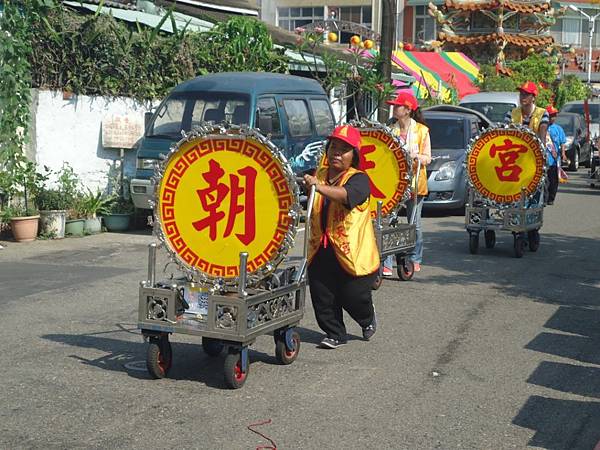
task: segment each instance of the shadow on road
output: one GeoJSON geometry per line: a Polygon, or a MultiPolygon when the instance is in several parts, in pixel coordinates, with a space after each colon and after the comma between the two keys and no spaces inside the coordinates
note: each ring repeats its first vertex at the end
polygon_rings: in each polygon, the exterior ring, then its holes
{"type": "Polygon", "coordinates": [[[473,286],[473,295],[477,295],[477,285],[483,284],[511,297],[523,297],[545,303],[562,305],[593,306],[600,307],[600,281],[597,275],[597,259],[600,254],[600,240],[554,234],[541,234],[541,245],[537,252],[526,251],[523,258],[518,259],[513,256],[513,239],[511,234],[507,232],[497,234],[496,248],[486,249],[482,244],[477,255],[470,254],[468,248],[468,236],[465,231],[453,230],[446,230],[425,236],[426,256],[425,265],[440,267],[452,273],[427,276],[426,281],[444,286],[452,285],[473,286]]]}
{"type": "MultiPolygon", "coordinates": [[[[88,352],[75,353],[68,356],[84,364],[109,371],[126,372],[130,377],[140,379],[151,379],[145,367],[147,344],[141,341],[137,342],[102,336],[114,332],[122,332],[122,329],[100,333],[80,334],[48,334],[40,337],[49,341],[67,345],[81,349],[94,349],[105,353],[106,355],[93,359],[82,356],[88,352]]],[[[173,365],[168,375],[169,379],[194,381],[202,383],[210,387],[222,389],[227,389],[223,379],[223,361],[224,351],[220,357],[211,357],[204,353],[199,339],[198,344],[183,343],[171,341],[173,356],[173,365]]],[[[274,355],[268,354],[250,349],[249,355],[251,366],[253,362],[262,362],[266,364],[278,364],[274,355]]]]}
{"type": "MultiPolygon", "coordinates": [[[[600,365],[600,310],[578,307],[561,306],[544,326],[552,331],[539,333],[525,348],[565,358],[570,362],[542,361],[526,381],[535,385],[562,392],[574,394],[592,399],[600,399],[600,368],[582,364],[593,364],[600,365]]],[[[600,441],[600,401],[566,400],[537,396],[531,396],[513,421],[514,424],[534,430],[535,434],[529,443],[530,445],[554,450],[591,449],[600,441]]]]}

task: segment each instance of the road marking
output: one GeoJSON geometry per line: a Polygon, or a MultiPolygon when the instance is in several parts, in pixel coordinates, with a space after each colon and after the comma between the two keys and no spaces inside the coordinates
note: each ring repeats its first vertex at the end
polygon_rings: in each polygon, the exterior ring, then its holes
{"type": "Polygon", "coordinates": [[[305,231],[305,227],[301,227],[303,228],[298,228],[297,231],[300,232],[301,232],[305,231]]]}
{"type": "Polygon", "coordinates": [[[143,361],[135,361],[124,364],[124,367],[129,370],[144,372],[147,370],[146,365],[146,361],[141,360],[143,361]]]}

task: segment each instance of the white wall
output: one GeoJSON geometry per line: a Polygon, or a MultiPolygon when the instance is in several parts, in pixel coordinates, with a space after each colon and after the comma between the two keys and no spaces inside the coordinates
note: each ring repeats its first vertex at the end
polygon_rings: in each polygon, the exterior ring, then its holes
{"type": "MultiPolygon", "coordinates": [[[[104,118],[111,115],[127,115],[138,116],[143,124],[143,117],[147,107],[129,98],[92,97],[77,95],[68,100],[63,100],[62,91],[41,91],[34,92],[32,139],[33,152],[37,163],[41,166],[45,165],[54,170],[60,169],[65,161],[69,163],[87,187],[104,189],[107,184],[107,176],[110,166],[118,167],[119,150],[106,149],[102,146],[101,125],[104,118]]],[[[125,176],[132,176],[135,171],[135,150],[125,150],[125,176]]]]}

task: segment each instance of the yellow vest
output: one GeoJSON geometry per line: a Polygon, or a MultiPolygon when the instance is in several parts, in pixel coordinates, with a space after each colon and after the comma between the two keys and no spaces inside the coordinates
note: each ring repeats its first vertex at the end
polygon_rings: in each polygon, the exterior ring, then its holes
{"type": "MultiPolygon", "coordinates": [[[[352,276],[362,276],[371,274],[379,269],[380,259],[372,222],[370,217],[369,198],[359,205],[350,210],[338,202],[330,201],[327,214],[325,236],[321,227],[321,216],[325,198],[317,192],[314,199],[312,214],[310,219],[311,231],[309,242],[308,259],[310,263],[321,246],[322,239],[327,239],[327,244],[332,246],[336,257],[342,268],[352,276]]],[[[351,168],[341,178],[339,186],[343,186],[351,176],[362,171],[351,168]]],[[[316,175],[320,182],[325,182],[328,168],[320,168],[316,175]]]]}
{"type": "MultiPolygon", "coordinates": [[[[411,142],[411,146],[418,145],[417,153],[422,155],[423,151],[423,143],[426,138],[429,131],[428,127],[412,119],[410,129],[411,134],[410,139],[407,135],[407,141],[411,142]]],[[[422,165],[419,173],[418,186],[417,192],[419,196],[426,196],[428,192],[426,166],[422,165]]],[[[411,184],[413,190],[415,186],[416,174],[418,163],[414,161],[413,166],[413,180],[411,184]]],[[[395,126],[392,130],[395,136],[400,136],[400,130],[399,126],[395,126]]],[[[409,149],[409,156],[412,149],[409,149]]]]}
{"type": "MultiPolygon", "coordinates": [[[[540,107],[535,107],[530,119],[529,126],[528,126],[533,132],[537,134],[538,132],[541,120],[545,112],[545,109],[540,107]]],[[[512,122],[519,125],[522,124],[523,120],[522,110],[520,106],[512,110],[511,115],[512,122]]]]}

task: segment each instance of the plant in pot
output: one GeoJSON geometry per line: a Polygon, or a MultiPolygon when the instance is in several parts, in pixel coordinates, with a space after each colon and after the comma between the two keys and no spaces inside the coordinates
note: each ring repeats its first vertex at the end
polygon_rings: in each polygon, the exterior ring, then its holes
{"type": "Polygon", "coordinates": [[[65,228],[65,234],[68,236],[77,236],[79,237],[84,235],[84,229],[86,213],[85,212],[82,199],[83,198],[82,194],[77,194],[72,200],[71,205],[67,212],[67,218],[65,228]]]}
{"type": "Polygon", "coordinates": [[[132,215],[135,210],[135,208],[130,198],[126,198],[119,196],[113,201],[107,214],[102,217],[107,231],[123,231],[128,230],[132,215]]]}
{"type": "Polygon", "coordinates": [[[9,200],[6,207],[3,210],[3,221],[10,222],[11,231],[16,242],[28,242],[36,239],[39,225],[39,215],[37,210],[31,200],[31,195],[39,188],[40,176],[36,171],[35,163],[28,160],[23,154],[15,154],[11,160],[4,163],[5,177],[8,182],[8,187],[6,194],[9,200]]]}
{"type": "Polygon", "coordinates": [[[40,212],[40,222],[41,234],[50,238],[64,238],[65,234],[65,230],[67,211],[73,201],[59,188],[48,188],[44,183],[43,187],[36,192],[36,204],[40,212]]]}
{"type": "Polygon", "coordinates": [[[84,229],[84,233],[89,234],[99,233],[101,230],[101,216],[109,215],[112,205],[116,199],[114,196],[107,196],[100,191],[94,192],[88,188],[87,193],[83,194],[81,198],[81,210],[85,216],[84,229]]]}

